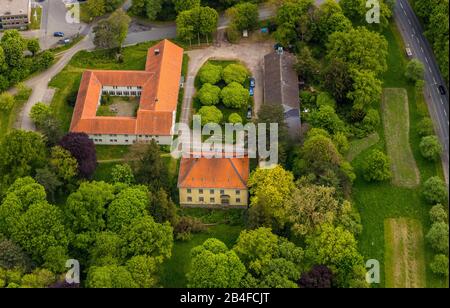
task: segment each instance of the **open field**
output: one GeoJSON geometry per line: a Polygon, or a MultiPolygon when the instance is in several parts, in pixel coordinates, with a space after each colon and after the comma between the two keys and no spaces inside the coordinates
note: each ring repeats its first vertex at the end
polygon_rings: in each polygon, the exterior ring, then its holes
{"type": "Polygon", "coordinates": [[[361,139],[357,139],[350,142],[350,146],[349,150],[346,155],[346,159],[350,162],[362,152],[367,149],[379,142],[380,138],[378,134],[378,133],[375,132],[366,137],[361,139]]]}
{"type": "Polygon", "coordinates": [[[383,90],[382,106],[384,131],[386,140],[386,145],[388,154],[391,159],[391,163],[393,176],[393,184],[402,187],[415,187],[419,185],[420,175],[413,155],[411,149],[409,141],[409,132],[410,128],[409,121],[409,115],[408,96],[406,90],[402,88],[387,88],[383,90]]]}
{"type": "MultiPolygon", "coordinates": [[[[428,212],[431,207],[423,200],[420,189],[399,187],[389,183],[369,183],[363,180],[362,173],[362,166],[371,149],[379,149],[386,152],[386,143],[384,130],[382,124],[377,131],[380,137],[379,142],[362,152],[352,160],[352,164],[357,175],[353,188],[352,198],[361,215],[363,231],[358,239],[360,250],[366,259],[376,259],[380,261],[381,273],[385,273],[385,248],[384,225],[385,219],[402,217],[414,219],[420,222],[425,233],[430,227],[428,212]]],[[[420,173],[420,182],[424,182],[428,178],[436,175],[442,177],[442,171],[441,164],[427,161],[421,156],[419,148],[420,138],[416,129],[418,122],[429,113],[423,99],[416,93],[415,88],[404,76],[407,59],[403,52],[404,48],[399,34],[395,25],[391,23],[390,27],[383,33],[389,43],[388,64],[388,70],[383,77],[384,86],[390,88],[405,88],[408,94],[410,131],[410,147],[420,173]]],[[[444,287],[448,286],[447,280],[434,275],[427,266],[426,271],[426,287],[444,287]]],[[[434,254],[429,247],[425,245],[424,250],[426,265],[430,262],[434,254]]],[[[385,287],[385,276],[381,274],[381,284],[372,287],[385,287]]],[[[381,106],[374,106],[381,113],[381,106]]]]}
{"type": "Polygon", "coordinates": [[[386,287],[393,288],[422,288],[426,286],[425,268],[424,245],[423,232],[421,223],[417,220],[404,218],[398,218],[396,219],[386,219],[384,223],[385,233],[385,265],[386,287]]]}

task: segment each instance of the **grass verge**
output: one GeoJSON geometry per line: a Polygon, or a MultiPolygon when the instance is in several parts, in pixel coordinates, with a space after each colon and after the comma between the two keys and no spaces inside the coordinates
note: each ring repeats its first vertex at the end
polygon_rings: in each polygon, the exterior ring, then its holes
{"type": "Polygon", "coordinates": [[[42,13],[42,7],[38,6],[36,8],[32,8],[31,11],[31,19],[30,28],[31,30],[35,30],[40,29],[42,13]]]}
{"type": "Polygon", "coordinates": [[[31,90],[29,90],[20,97],[17,94],[15,97],[15,103],[11,110],[7,111],[0,111],[0,140],[11,130],[13,129],[22,108],[28,99],[31,94],[31,90]]]}

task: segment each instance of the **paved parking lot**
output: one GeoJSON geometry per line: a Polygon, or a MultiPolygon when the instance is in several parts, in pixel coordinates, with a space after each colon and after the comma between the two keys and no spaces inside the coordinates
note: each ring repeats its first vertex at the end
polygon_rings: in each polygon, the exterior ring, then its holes
{"type": "Polygon", "coordinates": [[[180,118],[182,123],[188,123],[191,117],[192,107],[192,101],[195,94],[194,79],[199,70],[206,61],[210,59],[238,60],[244,63],[250,70],[256,81],[256,85],[254,97],[255,105],[255,114],[263,102],[263,83],[264,85],[263,64],[264,56],[272,51],[273,46],[273,42],[254,43],[250,42],[246,42],[232,45],[222,41],[219,45],[187,52],[190,58],[188,69],[188,77],[185,83],[185,90],[182,113],[180,118]]]}
{"type": "Polygon", "coordinates": [[[64,32],[65,37],[72,37],[81,32],[86,25],[77,21],[76,19],[76,15],[68,13],[65,3],[61,0],[46,0],[45,2],[41,2],[43,9],[41,28],[41,42],[44,48],[50,48],[56,44],[62,38],[57,38],[53,36],[53,33],[59,31],[64,32]]]}

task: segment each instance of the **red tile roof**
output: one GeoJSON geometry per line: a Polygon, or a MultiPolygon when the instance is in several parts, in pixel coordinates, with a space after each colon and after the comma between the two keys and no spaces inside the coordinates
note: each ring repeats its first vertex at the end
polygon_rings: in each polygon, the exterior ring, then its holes
{"type": "Polygon", "coordinates": [[[178,180],[178,188],[212,188],[235,189],[246,189],[249,176],[249,157],[237,158],[210,158],[210,159],[202,157],[203,158],[182,158],[180,165],[180,168],[178,180]]]}
{"type": "Polygon", "coordinates": [[[145,71],[121,71],[87,70],[83,74],[71,123],[70,132],[84,132],[90,134],[126,134],[171,135],[174,113],[177,107],[183,57],[183,49],[165,39],[148,50],[146,65],[145,71]],[[139,108],[136,118],[130,117],[97,117],[96,112],[101,93],[102,86],[141,86],[142,90],[139,108]],[[159,53],[154,52],[159,49],[159,53]]]}

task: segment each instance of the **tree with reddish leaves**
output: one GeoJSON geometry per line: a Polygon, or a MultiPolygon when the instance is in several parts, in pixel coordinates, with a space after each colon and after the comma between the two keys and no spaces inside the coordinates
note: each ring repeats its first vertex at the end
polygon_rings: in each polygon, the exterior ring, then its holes
{"type": "Polygon", "coordinates": [[[314,265],[310,271],[303,273],[298,283],[300,288],[332,288],[332,281],[333,275],[331,271],[327,266],[323,265],[314,265]]]}
{"type": "Polygon", "coordinates": [[[92,140],[90,140],[87,134],[83,133],[68,133],[60,140],[60,145],[71,153],[73,157],[77,160],[78,164],[79,173],[82,177],[89,178],[92,176],[95,171],[97,163],[95,146],[92,140]]]}

